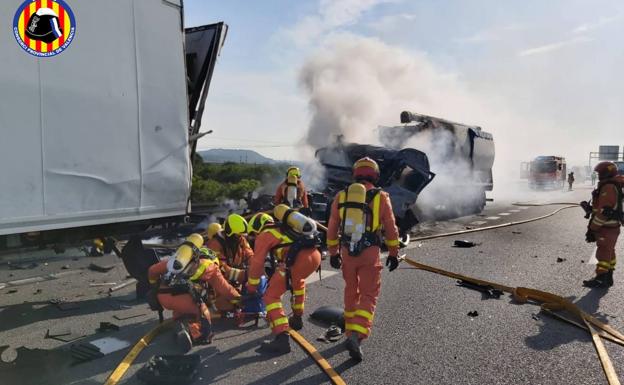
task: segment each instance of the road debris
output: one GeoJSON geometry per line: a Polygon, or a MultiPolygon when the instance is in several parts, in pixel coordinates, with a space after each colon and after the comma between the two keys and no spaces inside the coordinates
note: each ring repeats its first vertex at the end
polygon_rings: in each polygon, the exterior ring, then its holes
{"type": "Polygon", "coordinates": [[[474,247],[478,245],[477,243],[465,240],[455,240],[453,246],[453,247],[464,248],[469,248],[474,247]]]}
{"type": "Polygon", "coordinates": [[[102,283],[90,283],[89,286],[92,287],[110,286],[113,286],[117,284],[116,282],[106,282],[102,283]]]}
{"type": "Polygon", "coordinates": [[[71,345],[70,350],[73,357],[80,362],[84,362],[103,357],[108,354],[121,350],[131,345],[130,342],[113,337],[107,337],[84,343],[76,344],[71,345]]]}
{"type": "Polygon", "coordinates": [[[335,342],[341,339],[344,333],[343,329],[335,325],[331,325],[321,336],[317,337],[317,341],[325,342],[326,343],[335,342]]]}
{"type": "Polygon", "coordinates": [[[137,282],[137,280],[133,278],[119,284],[119,285],[109,288],[109,292],[111,293],[124,288],[130,285],[138,283],[137,282]]]}
{"type": "Polygon", "coordinates": [[[143,382],[150,384],[186,384],[194,381],[198,374],[198,370],[201,360],[199,354],[193,354],[189,355],[174,355],[152,356],[149,360],[137,373],[137,378],[143,382]]]}
{"type": "Polygon", "coordinates": [[[66,270],[70,269],[70,265],[66,264],[67,265],[63,265],[61,268],[62,270],[66,270]]]}
{"type": "Polygon", "coordinates": [[[98,272],[105,273],[115,268],[115,265],[106,265],[104,266],[93,263],[90,263],[87,269],[98,272]]]}
{"type": "Polygon", "coordinates": [[[121,328],[117,325],[106,321],[104,321],[100,322],[100,325],[97,330],[98,332],[115,331],[119,331],[120,329],[121,328]]]}
{"type": "Polygon", "coordinates": [[[47,329],[46,333],[44,337],[46,339],[58,337],[71,335],[72,333],[69,327],[63,327],[53,331],[52,329],[47,329]]]}
{"type": "Polygon", "coordinates": [[[558,263],[560,263],[565,261],[568,259],[564,258],[558,257],[556,261],[558,263]]]}
{"type": "Polygon", "coordinates": [[[7,262],[7,266],[8,265],[10,270],[26,270],[33,269],[39,266],[39,264],[35,262],[33,262],[25,264],[17,264],[9,262],[7,262]]]}
{"type": "Polygon", "coordinates": [[[335,306],[321,306],[314,311],[310,316],[310,318],[323,323],[328,326],[335,325],[342,327],[344,327],[344,311],[342,308],[335,306]]]}
{"type": "Polygon", "coordinates": [[[504,293],[500,290],[488,285],[481,285],[474,283],[462,280],[457,280],[457,286],[464,287],[473,290],[481,292],[486,298],[491,299],[489,298],[499,299],[504,293]]]}
{"type": "Polygon", "coordinates": [[[50,300],[49,303],[55,305],[59,310],[63,311],[76,310],[80,308],[80,306],[75,302],[68,302],[67,298],[62,297],[60,298],[55,298],[50,300]]]}
{"type": "Polygon", "coordinates": [[[39,289],[36,290],[33,294],[35,295],[39,294],[43,292],[43,290],[39,288],[39,289]]]}
{"type": "Polygon", "coordinates": [[[471,311],[467,313],[468,316],[473,318],[478,316],[480,314],[475,310],[473,311],[471,311]]]}
{"type": "Polygon", "coordinates": [[[537,321],[541,319],[540,318],[537,314],[532,314],[532,319],[537,321]]]}
{"type": "Polygon", "coordinates": [[[11,289],[7,291],[7,294],[11,294],[16,293],[19,291],[16,289],[11,289]]]}
{"type": "Polygon", "coordinates": [[[124,320],[138,317],[143,316],[149,314],[144,311],[140,310],[141,311],[136,311],[119,315],[113,315],[113,319],[114,318],[118,320],[124,320]]]}

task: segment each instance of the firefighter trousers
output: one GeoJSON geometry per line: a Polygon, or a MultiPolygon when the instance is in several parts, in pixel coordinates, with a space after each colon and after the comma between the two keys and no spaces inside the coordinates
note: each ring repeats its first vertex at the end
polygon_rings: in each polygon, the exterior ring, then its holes
{"type": "MultiPolygon", "coordinates": [[[[263,299],[266,307],[267,317],[270,323],[272,329],[272,333],[276,335],[287,331],[289,327],[288,320],[285,314],[281,300],[282,295],[287,291],[287,280],[286,268],[282,265],[277,268],[270,280],[265,294],[263,299]]],[[[321,257],[320,252],[315,249],[307,249],[299,252],[294,263],[290,268],[291,282],[293,295],[292,310],[295,315],[302,315],[304,311],[305,293],[305,279],[316,271],[320,265],[321,257]]]]}
{"type": "Polygon", "coordinates": [[[383,267],[380,260],[380,250],[378,246],[372,246],[365,249],[357,256],[350,256],[347,248],[343,247],[341,252],[342,260],[342,272],[345,283],[344,296],[345,313],[344,311],[346,333],[348,336],[353,332],[357,332],[360,339],[366,338],[370,335],[377,299],[380,293],[381,283],[381,271],[383,267]]]}
{"type": "Polygon", "coordinates": [[[599,274],[615,269],[616,261],[615,247],[620,231],[620,226],[616,227],[602,227],[595,232],[596,238],[596,244],[597,248],[596,253],[596,258],[599,262],[596,266],[596,273],[599,274]]]}

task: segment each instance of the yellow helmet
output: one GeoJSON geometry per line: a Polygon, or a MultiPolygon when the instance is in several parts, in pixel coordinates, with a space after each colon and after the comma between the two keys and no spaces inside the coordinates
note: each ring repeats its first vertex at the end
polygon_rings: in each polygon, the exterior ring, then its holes
{"type": "Polygon", "coordinates": [[[208,240],[212,239],[215,235],[223,230],[222,226],[218,223],[214,222],[216,223],[213,223],[209,224],[206,230],[206,235],[208,239],[208,240]]]}
{"type": "Polygon", "coordinates": [[[292,166],[288,168],[287,173],[287,177],[290,176],[295,176],[298,178],[302,177],[301,176],[301,173],[299,168],[295,166],[292,166]]]}
{"type": "Polygon", "coordinates": [[[249,233],[257,233],[261,232],[268,223],[274,223],[274,220],[272,216],[266,213],[257,213],[250,219],[249,224],[249,233]]]}
{"type": "Polygon", "coordinates": [[[248,224],[246,220],[241,216],[237,214],[230,214],[227,218],[224,225],[224,231],[226,236],[240,235],[248,233],[248,224]]]}
{"type": "Polygon", "coordinates": [[[380,170],[377,162],[367,156],[356,161],[353,166],[353,175],[354,179],[364,179],[374,181],[378,179],[380,174],[380,170]]]}

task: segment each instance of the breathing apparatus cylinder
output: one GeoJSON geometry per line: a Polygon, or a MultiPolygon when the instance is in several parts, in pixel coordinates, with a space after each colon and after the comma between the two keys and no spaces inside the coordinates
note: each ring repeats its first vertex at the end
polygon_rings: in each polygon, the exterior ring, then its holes
{"type": "Polygon", "coordinates": [[[344,235],[348,237],[350,241],[350,249],[353,250],[358,242],[360,241],[366,230],[366,214],[363,208],[366,203],[366,188],[363,184],[357,183],[353,183],[348,187],[346,201],[347,205],[344,212],[344,222],[343,231],[344,235]]]}
{"type": "Polygon", "coordinates": [[[274,209],[274,217],[278,219],[280,222],[284,223],[295,232],[308,236],[316,233],[317,229],[316,222],[310,218],[298,212],[293,210],[285,204],[279,204],[274,209]]]}
{"type": "Polygon", "coordinates": [[[288,175],[287,178],[287,183],[286,192],[285,196],[287,201],[291,207],[294,206],[295,202],[297,198],[297,176],[295,175],[288,175]]]}
{"type": "Polygon", "coordinates": [[[182,271],[189,264],[193,258],[194,254],[194,250],[191,244],[198,248],[202,247],[203,243],[203,237],[199,234],[195,233],[188,236],[185,243],[179,246],[175,254],[174,258],[171,258],[168,267],[169,272],[174,273],[178,273],[182,271]]]}

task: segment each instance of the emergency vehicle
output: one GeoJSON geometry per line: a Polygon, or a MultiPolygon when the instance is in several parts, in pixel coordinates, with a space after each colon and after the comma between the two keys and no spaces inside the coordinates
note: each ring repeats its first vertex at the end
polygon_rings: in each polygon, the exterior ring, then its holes
{"type": "Polygon", "coordinates": [[[535,189],[563,188],[567,175],[566,162],[564,157],[558,156],[538,156],[530,163],[528,183],[530,188],[535,189]]]}

